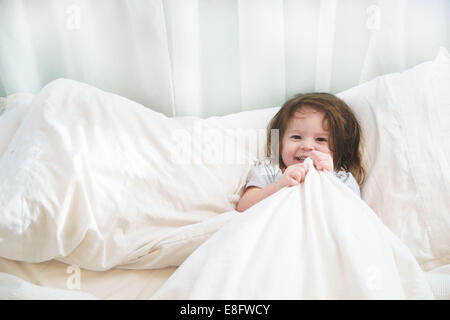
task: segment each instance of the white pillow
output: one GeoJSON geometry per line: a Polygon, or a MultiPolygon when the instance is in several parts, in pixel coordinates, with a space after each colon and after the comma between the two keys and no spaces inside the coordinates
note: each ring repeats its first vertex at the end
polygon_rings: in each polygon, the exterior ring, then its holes
{"type": "Polygon", "coordinates": [[[450,263],[450,170],[449,163],[450,94],[450,59],[446,50],[442,48],[435,60],[423,63],[404,72],[385,75],[366,83],[343,92],[338,95],[350,105],[361,124],[365,140],[365,149],[364,156],[368,171],[368,177],[362,188],[362,196],[383,221],[410,249],[425,271],[450,263]]]}
{"type": "Polygon", "coordinates": [[[264,150],[266,118],[270,115],[270,109],[206,119],[187,117],[172,119],[127,99],[75,81],[60,79],[49,84],[36,95],[25,113],[20,128],[10,128],[12,138],[0,160],[0,255],[8,259],[35,262],[56,259],[88,269],[103,270],[118,266],[130,268],[158,268],[179,264],[195,247],[219,228],[235,213],[234,206],[254,159],[258,158],[258,150],[264,150]]]}

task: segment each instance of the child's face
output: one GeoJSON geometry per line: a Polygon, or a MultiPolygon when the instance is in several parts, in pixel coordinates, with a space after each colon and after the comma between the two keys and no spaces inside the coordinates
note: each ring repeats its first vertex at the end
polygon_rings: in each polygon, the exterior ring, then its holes
{"type": "Polygon", "coordinates": [[[282,148],[281,153],[282,159],[286,167],[298,163],[303,163],[306,158],[311,155],[311,151],[317,151],[333,155],[329,147],[329,134],[327,128],[323,128],[324,120],[324,113],[308,107],[304,107],[300,110],[295,112],[289,123],[282,139],[282,148]]]}

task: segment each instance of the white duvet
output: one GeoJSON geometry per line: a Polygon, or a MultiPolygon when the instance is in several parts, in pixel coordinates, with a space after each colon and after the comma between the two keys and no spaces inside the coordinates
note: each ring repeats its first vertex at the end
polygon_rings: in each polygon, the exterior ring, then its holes
{"type": "MultiPolygon", "coordinates": [[[[187,170],[171,164],[171,135],[181,124],[129,100],[82,83],[68,80],[57,80],[46,86],[28,105],[18,128],[10,134],[11,138],[0,159],[0,255],[8,259],[35,263],[54,259],[86,269],[101,271],[116,267],[136,269],[160,268],[179,265],[202,241],[213,233],[236,212],[228,199],[228,194],[216,173],[221,168],[212,168],[201,171],[187,170]]],[[[3,114],[0,120],[8,120],[8,114],[3,114]]]]}
{"type": "Polygon", "coordinates": [[[372,210],[348,188],[330,174],[316,171],[309,161],[310,169],[304,183],[298,186],[283,189],[260,202],[234,218],[195,251],[154,295],[154,299],[423,299],[434,297],[421,269],[407,247],[384,226],[372,210]]]}

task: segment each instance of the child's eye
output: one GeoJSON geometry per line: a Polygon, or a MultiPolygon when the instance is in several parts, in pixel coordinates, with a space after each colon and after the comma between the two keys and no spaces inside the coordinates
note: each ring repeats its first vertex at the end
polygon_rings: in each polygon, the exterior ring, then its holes
{"type": "Polygon", "coordinates": [[[326,142],[327,141],[326,138],[317,138],[317,141],[322,142],[326,142]]]}
{"type": "Polygon", "coordinates": [[[301,136],[297,135],[293,135],[295,136],[292,136],[292,138],[297,139],[301,139],[301,136]]]}

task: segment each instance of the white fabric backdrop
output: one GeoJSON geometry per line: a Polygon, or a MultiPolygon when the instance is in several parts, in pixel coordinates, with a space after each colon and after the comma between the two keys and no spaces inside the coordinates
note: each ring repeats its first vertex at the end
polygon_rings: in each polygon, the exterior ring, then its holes
{"type": "Polygon", "coordinates": [[[450,1],[444,0],[232,0],[0,0],[0,96],[21,92],[37,93],[45,84],[59,77],[71,78],[129,98],[170,116],[194,115],[204,117],[280,105],[295,93],[309,91],[327,91],[336,93],[371,79],[378,75],[404,70],[423,61],[432,59],[440,46],[450,48],[450,1]]]}

